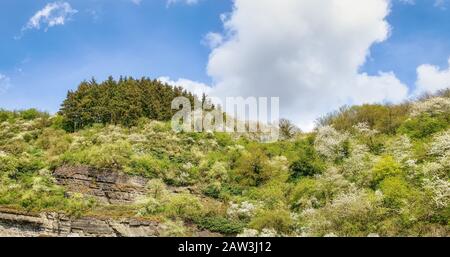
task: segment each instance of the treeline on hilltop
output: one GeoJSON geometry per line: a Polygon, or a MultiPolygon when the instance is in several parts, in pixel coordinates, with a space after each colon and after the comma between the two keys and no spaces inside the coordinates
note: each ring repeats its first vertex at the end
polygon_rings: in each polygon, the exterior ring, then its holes
{"type": "MultiPolygon", "coordinates": [[[[384,134],[393,135],[398,133],[407,134],[414,138],[423,138],[436,132],[446,127],[450,121],[450,113],[446,112],[438,113],[422,112],[418,114],[417,107],[412,108],[412,104],[425,101],[430,105],[443,105],[438,101],[433,101],[440,98],[450,98],[450,89],[446,89],[433,94],[425,94],[421,96],[413,102],[407,101],[400,104],[368,104],[349,106],[343,106],[338,110],[322,117],[317,120],[318,127],[327,126],[331,126],[340,131],[351,131],[356,124],[365,123],[371,128],[376,130],[384,134]],[[410,112],[417,113],[411,117],[410,112]],[[432,99],[432,101],[427,101],[427,99],[432,99]]],[[[426,106],[425,108],[431,108],[431,106],[426,106]]]]}
{"type": "Polygon", "coordinates": [[[181,96],[189,98],[192,103],[197,100],[196,96],[180,87],[174,87],[156,80],[152,80],[148,78],[135,79],[130,77],[122,77],[116,80],[111,77],[102,83],[98,83],[94,80],[82,82],[76,91],[69,91],[66,98],[62,104],[59,114],[63,117],[63,126],[68,131],[76,131],[92,124],[110,124],[128,126],[136,125],[137,121],[143,117],[153,120],[164,121],[170,120],[176,110],[171,110],[171,103],[174,98],[181,96]]]}

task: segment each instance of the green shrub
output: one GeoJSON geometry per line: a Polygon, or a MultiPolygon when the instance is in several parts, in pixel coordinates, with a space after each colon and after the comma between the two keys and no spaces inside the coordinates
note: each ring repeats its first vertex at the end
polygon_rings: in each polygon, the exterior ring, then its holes
{"type": "Polygon", "coordinates": [[[141,175],[150,178],[155,178],[160,177],[163,172],[168,169],[168,163],[163,160],[156,160],[153,156],[149,155],[145,155],[139,156],[133,155],[128,165],[126,170],[131,173],[141,175]]]}
{"type": "Polygon", "coordinates": [[[304,202],[309,200],[312,197],[316,197],[317,195],[318,187],[318,183],[315,179],[309,178],[300,179],[292,191],[290,195],[289,203],[294,208],[292,209],[297,210],[303,207],[308,207],[309,203],[304,202]]]}
{"type": "Polygon", "coordinates": [[[193,220],[199,217],[202,213],[203,207],[199,199],[189,194],[177,194],[170,197],[165,207],[165,213],[170,217],[176,218],[176,217],[185,219],[189,220],[193,220]]]}
{"type": "Polygon", "coordinates": [[[397,176],[402,174],[401,165],[396,162],[392,156],[384,156],[375,164],[372,170],[372,185],[376,186],[377,185],[383,180],[388,177],[390,177],[397,176]]]}
{"type": "Polygon", "coordinates": [[[121,168],[125,167],[128,163],[133,152],[131,146],[128,142],[124,141],[120,141],[115,143],[110,144],[94,145],[88,148],[73,152],[67,152],[61,156],[61,162],[74,165],[83,164],[98,168],[121,168]]]}
{"type": "Polygon", "coordinates": [[[20,111],[19,112],[20,117],[26,120],[32,120],[41,117],[47,117],[49,116],[48,113],[38,111],[38,110],[33,108],[31,109],[20,111]]]}
{"type": "Polygon", "coordinates": [[[234,143],[232,138],[229,133],[221,133],[219,132],[214,134],[215,138],[220,146],[223,147],[229,146],[233,144],[234,143]]]}
{"type": "Polygon", "coordinates": [[[398,208],[406,204],[408,199],[414,198],[415,194],[406,180],[401,177],[395,176],[397,177],[389,177],[383,180],[380,184],[380,189],[383,193],[384,197],[384,200],[389,207],[398,208]]]}
{"type": "Polygon", "coordinates": [[[261,231],[266,228],[267,229],[273,229],[281,234],[288,234],[292,229],[293,221],[289,212],[285,210],[279,209],[277,210],[266,210],[258,212],[254,217],[250,223],[249,226],[254,229],[261,231]]]}
{"type": "Polygon", "coordinates": [[[217,232],[226,235],[235,235],[241,233],[244,227],[245,227],[245,223],[243,223],[239,221],[232,220],[224,217],[218,216],[208,216],[206,217],[202,217],[197,219],[195,222],[198,226],[198,227],[202,229],[206,229],[213,232],[217,232]]]}
{"type": "Polygon", "coordinates": [[[435,133],[447,128],[449,124],[447,120],[436,117],[432,117],[425,114],[418,117],[412,118],[403,123],[403,125],[399,128],[399,132],[407,135],[413,138],[417,139],[421,139],[430,136],[435,133]]]}
{"type": "Polygon", "coordinates": [[[14,117],[14,113],[13,112],[2,109],[0,109],[0,122],[4,122],[9,120],[13,118],[14,117]]]}
{"type": "Polygon", "coordinates": [[[250,150],[242,155],[238,161],[236,169],[236,173],[238,182],[242,185],[247,186],[258,186],[262,184],[267,181],[270,177],[271,173],[268,163],[268,158],[260,149],[256,148],[250,150]]]}
{"type": "Polygon", "coordinates": [[[292,163],[289,168],[290,168],[290,177],[292,180],[296,180],[302,177],[310,177],[323,172],[325,168],[325,166],[322,161],[317,158],[315,158],[311,156],[303,155],[297,160],[292,163]]]}
{"type": "Polygon", "coordinates": [[[38,175],[20,174],[17,178],[8,180],[2,179],[0,182],[0,205],[11,205],[20,207],[29,211],[62,211],[70,215],[80,215],[85,211],[94,206],[95,202],[91,199],[83,197],[79,195],[69,197],[63,188],[54,184],[53,179],[47,175],[38,175]]]}
{"type": "Polygon", "coordinates": [[[5,174],[9,175],[14,174],[19,166],[19,164],[18,160],[14,157],[7,155],[1,155],[0,153],[0,176],[5,174]]]}

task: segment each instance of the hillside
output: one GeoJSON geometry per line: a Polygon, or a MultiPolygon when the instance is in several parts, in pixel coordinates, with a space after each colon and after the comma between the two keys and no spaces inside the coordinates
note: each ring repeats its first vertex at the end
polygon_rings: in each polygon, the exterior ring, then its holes
{"type": "MultiPolygon", "coordinates": [[[[176,133],[172,131],[169,122],[150,117],[137,119],[132,122],[119,120],[99,122],[90,121],[77,128],[68,128],[64,120],[66,111],[54,117],[34,110],[16,112],[0,111],[0,213],[19,213],[23,215],[39,215],[43,213],[58,213],[70,220],[97,219],[122,219],[152,222],[161,236],[205,235],[277,236],[364,236],[372,235],[389,236],[450,236],[450,95],[447,91],[400,105],[370,105],[347,107],[325,117],[318,122],[318,128],[312,133],[297,133],[288,139],[269,144],[256,141],[249,135],[237,135],[221,133],[176,133]]],[[[9,220],[0,215],[0,234],[15,225],[9,220]]]]}

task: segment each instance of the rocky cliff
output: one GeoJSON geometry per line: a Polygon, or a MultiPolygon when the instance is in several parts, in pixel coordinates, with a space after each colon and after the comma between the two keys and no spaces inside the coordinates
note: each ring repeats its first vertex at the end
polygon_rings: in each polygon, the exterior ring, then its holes
{"type": "Polygon", "coordinates": [[[79,166],[75,167],[67,166],[63,166],[55,170],[53,174],[59,184],[65,186],[68,191],[81,193],[93,196],[100,201],[104,203],[117,204],[134,202],[139,196],[145,196],[145,187],[148,181],[147,179],[137,176],[131,176],[118,171],[102,169],[97,169],[86,166],[79,166]]]}
{"type": "Polygon", "coordinates": [[[16,237],[33,237],[50,236],[73,237],[145,237],[160,236],[165,229],[165,225],[154,221],[150,221],[135,219],[124,219],[118,220],[97,218],[91,217],[73,218],[57,213],[46,213],[34,214],[5,209],[0,209],[0,236],[16,237]]]}
{"type": "MultiPolygon", "coordinates": [[[[43,236],[74,237],[145,237],[164,236],[167,229],[167,225],[161,222],[136,218],[124,218],[120,219],[93,217],[84,217],[74,218],[58,213],[31,213],[0,207],[0,236],[15,237],[39,237],[43,236]]],[[[146,192],[147,179],[141,177],[128,175],[118,171],[106,170],[99,170],[85,166],[71,167],[65,166],[56,169],[53,173],[57,183],[67,188],[68,192],[74,192],[81,193],[92,196],[97,199],[100,203],[107,206],[112,204],[117,205],[125,205],[133,203],[140,196],[144,196],[146,192]]],[[[219,234],[198,230],[195,226],[191,226],[192,236],[220,236],[219,234]]]]}

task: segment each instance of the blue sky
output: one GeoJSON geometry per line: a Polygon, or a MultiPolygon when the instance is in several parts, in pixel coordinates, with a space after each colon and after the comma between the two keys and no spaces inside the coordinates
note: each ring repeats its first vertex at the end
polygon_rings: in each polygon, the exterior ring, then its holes
{"type": "MultiPolygon", "coordinates": [[[[124,75],[137,77],[144,76],[155,78],[166,76],[174,80],[182,78],[211,85],[223,78],[222,74],[217,75],[214,64],[210,56],[212,50],[205,42],[205,36],[210,32],[222,33],[221,37],[226,38],[228,34],[221,19],[221,14],[232,12],[234,2],[230,0],[200,0],[196,3],[190,3],[186,0],[179,0],[174,3],[168,4],[167,0],[143,0],[138,4],[131,0],[66,0],[57,3],[67,3],[74,12],[66,16],[63,24],[51,26],[42,19],[39,28],[30,26],[30,19],[53,0],[1,0],[0,5],[0,82],[4,88],[0,90],[0,108],[16,109],[33,107],[52,112],[57,111],[68,90],[76,88],[80,81],[94,77],[102,81],[109,75],[117,76],[124,75]]],[[[435,65],[447,70],[450,50],[450,4],[445,1],[437,6],[432,0],[416,0],[414,4],[398,0],[393,0],[391,10],[386,19],[391,27],[390,36],[382,42],[370,44],[370,55],[360,67],[358,72],[376,76],[380,71],[393,72],[398,80],[413,91],[417,80],[417,68],[423,64],[435,65]]]]}
{"type": "Polygon", "coordinates": [[[0,2],[0,73],[9,77],[10,87],[0,97],[0,107],[17,108],[35,107],[54,112],[58,109],[68,90],[75,88],[82,80],[94,77],[100,80],[110,75],[117,76],[121,75],[158,77],[163,75],[174,77],[187,77],[202,81],[209,81],[205,71],[209,50],[201,41],[209,31],[221,28],[220,14],[230,10],[231,4],[227,1],[205,1],[193,7],[183,4],[173,4],[168,7],[165,0],[144,1],[138,6],[127,0],[73,0],[68,2],[78,12],[62,26],[55,26],[46,30],[27,30],[19,40],[14,39],[21,34],[21,29],[36,12],[44,7],[50,1],[40,0],[29,1],[4,0],[0,2]]]}
{"type": "Polygon", "coordinates": [[[433,0],[416,0],[414,4],[405,4],[398,1],[393,3],[391,14],[386,18],[392,27],[392,33],[388,40],[382,43],[374,45],[371,49],[371,58],[361,69],[372,73],[380,69],[389,70],[393,70],[400,79],[407,84],[412,87],[416,79],[416,68],[420,65],[426,63],[437,65],[444,68],[448,66],[448,59],[450,55],[450,10],[446,10],[450,7],[449,1],[443,2],[441,6],[436,6],[433,0]]]}

